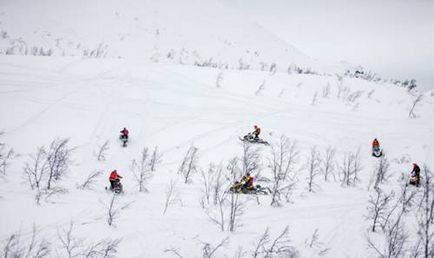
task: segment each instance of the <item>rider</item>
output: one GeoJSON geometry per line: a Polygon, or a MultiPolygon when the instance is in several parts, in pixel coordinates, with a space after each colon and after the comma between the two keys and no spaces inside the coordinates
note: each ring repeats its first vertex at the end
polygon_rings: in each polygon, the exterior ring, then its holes
{"type": "Polygon", "coordinates": [[[121,135],[121,138],[126,138],[128,141],[128,136],[129,132],[127,128],[125,127],[124,126],[123,130],[120,131],[121,135]]]}
{"type": "Polygon", "coordinates": [[[110,173],[109,180],[111,185],[111,189],[113,189],[118,182],[120,182],[120,180],[122,177],[122,176],[118,174],[116,169],[114,170],[110,173]]]}
{"type": "Polygon", "coordinates": [[[372,147],[373,151],[376,151],[380,149],[380,145],[378,140],[379,139],[375,138],[372,143],[372,147]]]}
{"type": "Polygon", "coordinates": [[[254,180],[254,178],[249,172],[244,175],[241,181],[243,183],[241,187],[243,191],[248,190],[253,190],[254,188],[253,184],[254,180]]]}
{"type": "Polygon", "coordinates": [[[419,187],[420,181],[420,167],[415,163],[413,163],[413,170],[411,172],[411,178],[415,178],[412,180],[410,180],[410,183],[416,185],[414,186],[419,187]]]}
{"type": "Polygon", "coordinates": [[[261,133],[261,129],[256,125],[254,125],[254,129],[253,134],[255,137],[255,139],[259,139],[259,134],[261,133]]]}

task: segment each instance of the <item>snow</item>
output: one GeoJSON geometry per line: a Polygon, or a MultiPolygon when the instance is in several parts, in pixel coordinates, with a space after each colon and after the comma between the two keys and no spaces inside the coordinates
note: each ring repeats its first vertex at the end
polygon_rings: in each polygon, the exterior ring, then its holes
{"type": "MultiPolygon", "coordinates": [[[[30,45],[52,46],[53,42],[31,33],[36,29],[85,45],[97,44],[102,39],[109,45],[110,55],[105,58],[88,58],[69,48],[63,48],[68,54],[58,52],[51,56],[0,55],[0,116],[2,135],[0,140],[19,154],[1,178],[0,201],[0,240],[6,240],[10,234],[20,231],[24,240],[28,240],[34,224],[39,235],[45,237],[60,251],[59,234],[73,222],[78,236],[91,242],[107,238],[121,238],[117,257],[174,257],[167,249],[175,248],[185,257],[201,257],[203,244],[210,243],[214,246],[228,236],[229,242],[213,257],[234,257],[240,246],[249,255],[261,234],[269,227],[273,238],[289,225],[291,243],[300,253],[300,257],[319,257],[319,250],[330,248],[324,257],[373,257],[373,252],[365,247],[370,222],[366,220],[370,177],[378,160],[370,155],[372,138],[378,138],[391,164],[392,178],[388,184],[388,188],[399,189],[401,177],[410,171],[412,161],[433,167],[434,121],[434,94],[408,90],[388,83],[378,83],[355,78],[324,74],[288,74],[285,68],[276,72],[202,67],[176,62],[155,62],[147,51],[157,44],[159,49],[197,49],[202,55],[236,63],[248,42],[263,50],[267,63],[306,63],[318,69],[326,65],[317,63],[269,33],[241,19],[216,2],[192,1],[201,12],[195,12],[174,0],[161,3],[130,1],[131,6],[114,1],[97,1],[92,6],[83,1],[2,1],[1,27],[15,37],[22,37],[30,45]],[[242,146],[238,138],[251,130],[255,123],[263,129],[261,137],[275,145],[282,134],[296,142],[301,154],[294,168],[300,174],[292,198],[280,207],[270,207],[270,196],[238,196],[247,206],[241,218],[242,225],[234,232],[222,231],[208,216],[200,204],[202,182],[199,173],[193,175],[188,185],[177,171],[188,148],[193,145],[198,148],[200,169],[206,170],[209,163],[222,164],[224,169],[231,158],[242,155],[242,146]],[[71,168],[59,185],[68,190],[36,205],[34,193],[23,178],[23,167],[39,146],[48,146],[55,138],[69,138],[73,148],[71,168]],[[321,175],[316,181],[320,187],[315,193],[308,192],[306,161],[313,145],[322,153],[330,146],[337,149],[337,163],[348,152],[360,151],[362,169],[359,183],[353,187],[343,187],[336,181],[324,182],[321,175]],[[148,192],[140,194],[130,166],[133,159],[138,160],[143,147],[160,149],[162,159],[147,186],[148,192]],[[116,199],[117,207],[129,205],[120,211],[114,226],[107,226],[107,207],[112,197],[104,188],[108,183],[108,174],[116,168],[123,177],[124,193],[116,199]],[[91,171],[102,171],[93,190],[81,190],[77,188],[91,171]],[[176,183],[176,200],[163,215],[167,187],[173,179],[176,183]],[[208,34],[239,42],[235,48],[208,45],[216,39],[208,34]],[[130,143],[124,149],[118,139],[119,132],[124,126],[130,130],[130,143]],[[155,27],[168,32],[160,41],[150,40],[146,30],[155,32],[155,27]],[[105,141],[110,141],[105,161],[98,161],[95,154],[105,141]],[[423,99],[415,108],[416,117],[410,120],[408,113],[417,94],[423,94],[423,99]],[[306,243],[318,228],[320,246],[309,247],[306,243]],[[132,35],[129,42],[111,38],[121,31],[132,35]],[[143,24],[134,26],[134,12],[143,24]],[[328,86],[330,90],[329,96],[322,95],[328,86]],[[82,20],[75,19],[79,9],[82,20]],[[88,21],[93,17],[98,17],[94,23],[88,21]],[[173,4],[165,13],[167,3],[173,4]],[[220,75],[221,80],[218,88],[216,82],[220,75]]],[[[271,146],[259,146],[263,176],[270,177],[269,161],[271,146]]],[[[336,70],[335,64],[330,64],[329,70],[336,70]]]]}

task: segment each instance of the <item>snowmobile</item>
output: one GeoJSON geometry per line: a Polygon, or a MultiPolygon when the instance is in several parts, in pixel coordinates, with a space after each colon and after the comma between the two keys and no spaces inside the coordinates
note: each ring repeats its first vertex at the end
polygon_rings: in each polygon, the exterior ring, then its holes
{"type": "Polygon", "coordinates": [[[267,145],[269,145],[270,144],[266,141],[262,139],[255,137],[255,135],[251,132],[250,132],[242,138],[240,136],[240,140],[245,142],[256,143],[267,145]]]}
{"type": "Polygon", "coordinates": [[[229,188],[229,192],[236,193],[249,194],[253,194],[266,195],[271,192],[269,188],[264,188],[259,185],[254,186],[250,187],[243,187],[243,184],[237,181],[236,183],[229,188]]]}
{"type": "Polygon", "coordinates": [[[377,158],[382,156],[382,150],[378,147],[376,147],[372,149],[372,156],[377,157],[377,158]]]}
{"type": "Polygon", "coordinates": [[[128,142],[128,140],[127,136],[123,135],[120,135],[119,139],[121,140],[123,148],[124,147],[126,147],[128,142]]]}
{"type": "Polygon", "coordinates": [[[118,180],[119,181],[116,181],[112,189],[111,185],[110,187],[107,187],[104,189],[109,190],[117,194],[123,193],[123,187],[122,183],[118,180]]]}
{"type": "Polygon", "coordinates": [[[412,175],[411,177],[410,175],[409,184],[413,185],[417,187],[419,187],[420,177],[419,179],[416,175],[412,175]]]}

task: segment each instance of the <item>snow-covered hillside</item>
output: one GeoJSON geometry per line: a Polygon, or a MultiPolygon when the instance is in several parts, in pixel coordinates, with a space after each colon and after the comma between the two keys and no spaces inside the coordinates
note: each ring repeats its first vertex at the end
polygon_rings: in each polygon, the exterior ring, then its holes
{"type": "Polygon", "coordinates": [[[235,68],[242,67],[246,69],[268,69],[274,62],[284,71],[290,64],[318,68],[319,64],[301,53],[292,46],[252,22],[241,14],[230,11],[216,1],[201,1],[189,0],[180,2],[171,0],[155,1],[142,1],[132,0],[122,3],[116,0],[104,1],[95,1],[91,4],[84,0],[76,1],[60,1],[44,0],[39,2],[21,0],[17,1],[1,1],[0,28],[2,32],[0,43],[0,52],[6,54],[71,56],[69,55],[100,57],[131,58],[164,62],[235,68]]]}
{"type": "Polygon", "coordinates": [[[425,172],[434,169],[434,92],[419,92],[383,82],[379,83],[352,76],[330,75],[333,65],[318,74],[288,73],[287,69],[261,69],[261,62],[314,67],[315,62],[299,53],[294,48],[211,1],[191,1],[189,5],[171,1],[120,4],[116,1],[96,1],[92,6],[85,1],[44,1],[2,1],[1,25],[4,32],[0,48],[6,52],[11,43],[23,42],[29,52],[33,46],[53,51],[49,57],[22,53],[26,48],[13,48],[17,52],[0,55],[0,155],[0,254],[5,257],[380,257],[374,248],[368,248],[368,239],[382,252],[387,252],[391,236],[405,240],[403,247],[395,257],[424,257],[424,246],[432,247],[433,227],[426,223],[428,236],[416,233],[430,215],[417,208],[419,203],[433,204],[432,183],[425,184],[425,172]],[[268,195],[229,194],[228,187],[248,170],[257,178],[255,183],[271,189],[268,195]],[[110,172],[115,169],[123,176],[124,193],[116,196],[105,190],[110,172]],[[253,130],[255,124],[262,128],[261,137],[271,145],[243,144],[238,138],[253,130]],[[373,233],[372,200],[384,198],[393,191],[376,224],[377,230],[373,233]],[[413,161],[421,165],[423,178],[420,188],[406,185],[413,161]],[[371,157],[371,142],[375,137],[379,139],[386,159],[371,157]],[[190,65],[211,57],[234,68],[190,65]],[[128,147],[122,147],[118,137],[123,126],[131,130],[128,147]],[[101,42],[108,45],[102,48],[105,57],[86,54],[101,42]],[[253,69],[239,69],[240,58],[257,67],[253,69]],[[153,169],[150,165],[154,151],[157,158],[153,169]],[[146,162],[141,163],[145,147],[148,151],[146,162]],[[68,158],[56,163],[66,150],[68,158]],[[174,62],[166,62],[172,49],[174,62]],[[385,172],[384,178],[377,177],[378,171],[385,172]],[[50,170],[61,172],[50,177],[50,170]],[[143,185],[138,184],[142,170],[143,185]],[[197,155],[188,160],[188,152],[197,155]],[[192,174],[186,173],[189,163],[192,174]],[[65,147],[58,144],[67,139],[65,147]]]}

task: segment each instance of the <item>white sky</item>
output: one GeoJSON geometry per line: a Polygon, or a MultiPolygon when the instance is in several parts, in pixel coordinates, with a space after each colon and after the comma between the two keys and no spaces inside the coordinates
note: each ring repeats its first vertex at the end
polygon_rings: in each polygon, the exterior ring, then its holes
{"type": "Polygon", "coordinates": [[[309,56],[316,58],[334,61],[347,61],[355,65],[359,64],[383,76],[400,79],[413,78],[417,79],[420,89],[434,88],[434,0],[301,0],[224,0],[225,3],[246,13],[260,25],[270,30],[309,56]]]}

